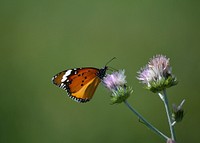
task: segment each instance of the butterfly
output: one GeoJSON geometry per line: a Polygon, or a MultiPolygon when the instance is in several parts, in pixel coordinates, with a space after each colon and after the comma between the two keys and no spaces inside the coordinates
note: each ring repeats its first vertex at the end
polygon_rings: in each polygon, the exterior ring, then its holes
{"type": "Polygon", "coordinates": [[[82,103],[90,101],[91,97],[92,98],[97,87],[101,81],[105,76],[106,72],[108,68],[107,66],[104,67],[100,69],[91,67],[79,68],[69,69],[61,72],[52,77],[52,83],[63,89],[67,91],[68,96],[77,102],[78,102],[82,103]]]}

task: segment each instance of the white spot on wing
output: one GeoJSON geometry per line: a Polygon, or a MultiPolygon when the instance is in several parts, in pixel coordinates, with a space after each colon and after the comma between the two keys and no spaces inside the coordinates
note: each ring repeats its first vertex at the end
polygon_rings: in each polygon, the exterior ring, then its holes
{"type": "Polygon", "coordinates": [[[61,83],[60,87],[63,88],[65,86],[64,83],[61,83]]]}
{"type": "Polygon", "coordinates": [[[61,82],[64,82],[71,73],[72,70],[68,70],[63,76],[61,82]]]}

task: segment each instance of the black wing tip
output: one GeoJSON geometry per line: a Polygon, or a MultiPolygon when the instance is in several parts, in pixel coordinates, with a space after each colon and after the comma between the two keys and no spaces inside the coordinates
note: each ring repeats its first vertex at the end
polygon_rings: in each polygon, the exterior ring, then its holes
{"type": "Polygon", "coordinates": [[[57,76],[58,75],[56,75],[52,77],[51,80],[52,84],[53,84],[57,85],[55,81],[55,80],[57,76]]]}

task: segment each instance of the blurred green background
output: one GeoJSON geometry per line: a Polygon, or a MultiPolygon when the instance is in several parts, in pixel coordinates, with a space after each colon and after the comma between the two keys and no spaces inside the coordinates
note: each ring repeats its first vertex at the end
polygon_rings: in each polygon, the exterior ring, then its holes
{"type": "Polygon", "coordinates": [[[70,0],[38,0],[0,0],[0,64],[1,68],[0,73],[1,78],[0,101],[0,143],[56,143],[78,143],[87,142],[98,143],[107,142],[111,143],[156,142],[166,142],[149,130],[141,123],[137,119],[124,104],[114,105],[110,105],[109,93],[101,84],[98,88],[92,100],[86,104],[80,104],[73,101],[67,97],[66,92],[58,88],[51,83],[52,76],[61,71],[70,68],[90,66],[100,68],[113,57],[117,57],[117,60],[112,61],[108,66],[118,69],[126,69],[128,83],[133,87],[134,93],[127,101],[131,104],[153,124],[169,136],[169,130],[163,104],[157,95],[143,89],[143,87],[136,79],[137,72],[153,55],[160,54],[167,55],[170,59],[173,70],[179,81],[178,85],[167,90],[169,97],[170,104],[174,103],[179,104],[183,99],[187,99],[184,106],[185,112],[185,117],[181,123],[177,124],[175,128],[177,136],[178,142],[183,143],[194,142],[198,142],[200,125],[199,103],[200,99],[199,95],[200,51],[200,2],[190,0],[170,0],[166,1],[156,0],[111,0],[104,1],[80,0],[76,1],[70,0]]]}

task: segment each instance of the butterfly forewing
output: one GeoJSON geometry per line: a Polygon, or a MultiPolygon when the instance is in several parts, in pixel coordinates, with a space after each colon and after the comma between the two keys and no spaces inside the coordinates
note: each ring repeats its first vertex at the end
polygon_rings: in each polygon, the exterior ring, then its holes
{"type": "Polygon", "coordinates": [[[78,91],[90,81],[96,77],[97,77],[97,72],[98,74],[99,70],[94,68],[84,68],[80,69],[77,69],[75,73],[75,74],[72,75],[68,77],[69,82],[70,82],[69,86],[71,94],[72,93],[76,92],[78,91]]]}
{"type": "Polygon", "coordinates": [[[64,81],[62,82],[63,77],[65,74],[67,70],[65,71],[63,71],[57,74],[52,78],[52,82],[56,85],[60,87],[63,82],[64,84],[64,81]]]}

